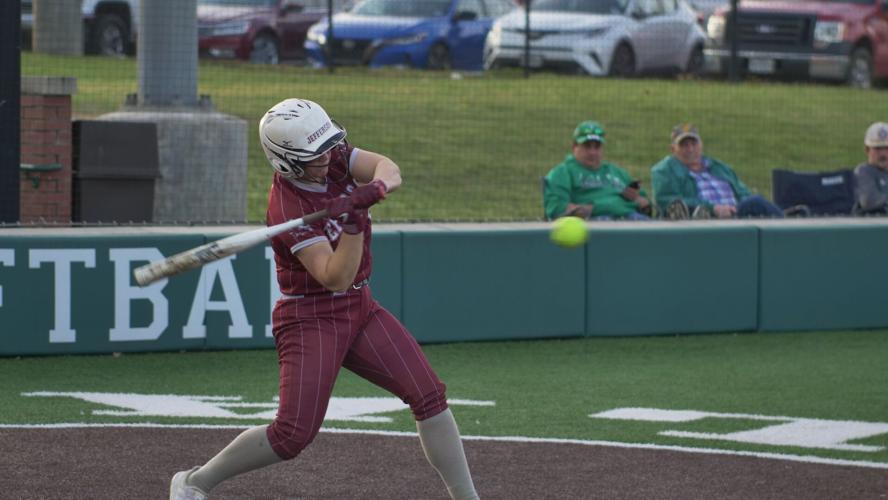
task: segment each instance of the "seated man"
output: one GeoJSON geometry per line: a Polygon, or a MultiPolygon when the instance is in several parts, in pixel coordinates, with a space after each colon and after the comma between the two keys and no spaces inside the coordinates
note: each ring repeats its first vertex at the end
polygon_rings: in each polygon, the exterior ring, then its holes
{"type": "Polygon", "coordinates": [[[703,143],[696,127],[687,123],[674,126],[671,136],[671,154],[652,167],[652,185],[658,210],[670,219],[687,219],[692,213],[694,218],[771,217],[784,217],[781,209],[761,196],[752,194],[730,166],[713,158],[703,155],[703,143]]]}
{"type": "Polygon", "coordinates": [[[603,161],[605,133],[601,125],[593,121],[586,121],[579,124],[574,131],[572,153],[568,154],[563,162],[553,168],[545,177],[544,202],[546,219],[553,219],[571,214],[582,218],[609,219],[623,218],[630,219],[648,219],[651,207],[646,194],[626,171],[614,164],[603,161]]]}
{"type": "Polygon", "coordinates": [[[865,135],[865,151],[867,155],[867,162],[859,165],[854,169],[855,182],[856,214],[888,214],[888,123],[876,122],[869,127],[865,135]]]}

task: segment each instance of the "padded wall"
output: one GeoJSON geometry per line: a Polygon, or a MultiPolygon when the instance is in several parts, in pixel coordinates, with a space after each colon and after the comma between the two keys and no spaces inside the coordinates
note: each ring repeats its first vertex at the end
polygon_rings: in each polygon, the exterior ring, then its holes
{"type": "Polygon", "coordinates": [[[439,342],[457,340],[481,340],[581,336],[584,330],[585,270],[583,249],[565,250],[551,244],[544,230],[501,230],[496,231],[403,232],[403,320],[420,342],[439,342]]]}
{"type": "Polygon", "coordinates": [[[761,261],[760,329],[765,330],[808,330],[888,327],[888,246],[888,228],[881,226],[792,227],[770,226],[761,228],[761,261]]]}
{"type": "Polygon", "coordinates": [[[587,335],[631,335],[755,330],[757,325],[758,247],[757,228],[748,226],[737,227],[612,229],[601,228],[594,231],[588,244],[587,271],[587,335]]]}

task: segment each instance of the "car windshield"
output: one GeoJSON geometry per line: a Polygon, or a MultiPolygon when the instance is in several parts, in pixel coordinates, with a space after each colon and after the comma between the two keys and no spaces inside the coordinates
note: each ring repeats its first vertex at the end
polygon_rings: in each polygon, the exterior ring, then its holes
{"type": "Polygon", "coordinates": [[[621,13],[625,10],[628,0],[540,0],[532,4],[532,11],[576,12],[580,13],[605,14],[621,13]]]}
{"type": "Polygon", "coordinates": [[[352,11],[353,15],[376,16],[417,17],[437,17],[447,15],[451,4],[451,0],[366,0],[356,5],[352,11]]]}
{"type": "Polygon", "coordinates": [[[277,0],[198,0],[198,5],[212,5],[235,6],[247,6],[270,7],[277,5],[277,0]]]}

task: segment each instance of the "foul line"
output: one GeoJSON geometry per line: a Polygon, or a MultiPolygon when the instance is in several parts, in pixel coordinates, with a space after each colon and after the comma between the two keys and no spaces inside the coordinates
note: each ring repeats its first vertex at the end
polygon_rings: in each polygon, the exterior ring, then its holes
{"type": "MultiPolygon", "coordinates": [[[[463,441],[478,441],[551,444],[567,444],[634,449],[673,451],[677,452],[735,456],[781,460],[795,462],[828,465],[888,469],[888,463],[827,458],[807,455],[789,455],[776,453],[743,451],[688,447],[642,443],[631,443],[561,438],[544,438],[513,436],[462,436],[463,441]]],[[[250,426],[240,425],[177,424],[138,423],[128,424],[120,423],[102,424],[80,423],[59,423],[55,424],[0,424],[0,429],[67,429],[90,428],[157,428],[180,429],[246,429],[250,426]]],[[[416,432],[330,428],[321,428],[321,432],[335,434],[359,434],[401,437],[417,437],[416,432]]]]}

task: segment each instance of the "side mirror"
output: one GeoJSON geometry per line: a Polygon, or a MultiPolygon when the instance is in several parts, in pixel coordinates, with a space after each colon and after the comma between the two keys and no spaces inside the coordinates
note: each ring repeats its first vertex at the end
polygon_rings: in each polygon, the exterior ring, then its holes
{"type": "Polygon", "coordinates": [[[468,11],[458,11],[453,17],[454,22],[477,20],[478,16],[476,12],[468,11]]]}
{"type": "Polygon", "coordinates": [[[637,20],[641,20],[647,17],[647,14],[640,8],[636,8],[632,10],[631,14],[630,14],[633,19],[637,20]]]}
{"type": "Polygon", "coordinates": [[[282,3],[280,11],[283,13],[295,13],[302,12],[305,8],[304,4],[300,1],[296,0],[287,0],[282,3]]]}

